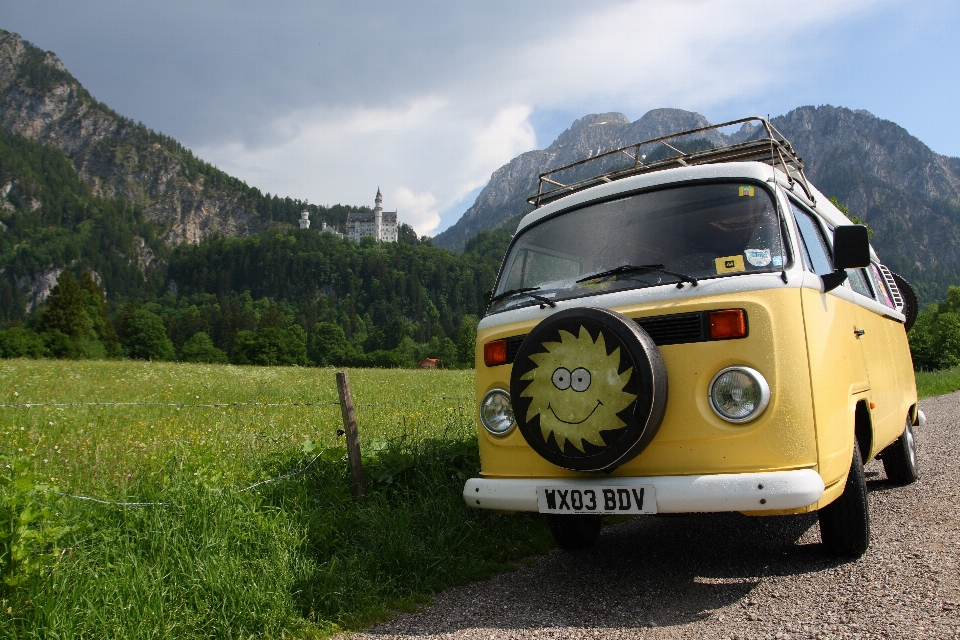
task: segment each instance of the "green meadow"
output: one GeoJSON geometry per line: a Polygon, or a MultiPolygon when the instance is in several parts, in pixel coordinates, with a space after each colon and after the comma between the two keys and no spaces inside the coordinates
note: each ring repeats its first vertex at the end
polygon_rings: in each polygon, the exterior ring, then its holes
{"type": "Polygon", "coordinates": [[[0,540],[0,637],[192,638],[321,637],[338,630],[357,628],[428,601],[430,594],[451,585],[488,576],[551,546],[549,534],[540,518],[522,515],[510,517],[465,508],[461,496],[463,481],[479,472],[474,418],[473,371],[349,370],[368,488],[362,500],[351,496],[334,369],[271,368],[132,362],[4,360],[0,366],[0,540]],[[104,504],[71,496],[117,502],[150,503],[140,507],[104,504]],[[243,490],[253,484],[288,474],[296,475],[243,490]]]}
{"type": "MultiPolygon", "coordinates": [[[[513,563],[547,550],[552,540],[537,516],[506,516],[465,508],[460,494],[464,480],[479,472],[474,421],[472,371],[350,370],[368,489],[362,500],[351,496],[334,369],[86,361],[0,360],[0,518],[0,638],[284,638],[320,638],[340,630],[351,630],[423,604],[438,590],[512,568],[513,563]],[[105,504],[76,497],[147,505],[105,504]]],[[[960,389],[959,368],[916,375],[921,398],[960,389]]]]}

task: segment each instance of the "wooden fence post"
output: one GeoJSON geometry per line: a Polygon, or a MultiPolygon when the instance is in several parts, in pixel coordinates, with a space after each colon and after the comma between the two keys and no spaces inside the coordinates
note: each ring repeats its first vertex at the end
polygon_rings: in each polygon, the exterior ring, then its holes
{"type": "Polygon", "coordinates": [[[347,447],[348,458],[354,497],[362,497],[364,489],[364,479],[358,433],[352,396],[350,389],[347,371],[338,371],[336,376],[347,447]]]}

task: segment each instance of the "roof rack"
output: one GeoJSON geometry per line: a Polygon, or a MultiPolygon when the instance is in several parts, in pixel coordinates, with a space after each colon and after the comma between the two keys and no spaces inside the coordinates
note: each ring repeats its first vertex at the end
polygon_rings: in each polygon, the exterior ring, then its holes
{"type": "Polygon", "coordinates": [[[800,183],[812,203],[816,201],[803,170],[803,160],[798,156],[789,142],[765,117],[750,117],[719,124],[698,128],[644,141],[598,155],[539,174],[538,192],[526,201],[537,208],[566,196],[597,185],[636,175],[677,167],[744,161],[758,161],[775,167],[779,165],[793,186],[794,180],[800,183]],[[736,144],[696,151],[684,152],[667,141],[673,140],[675,144],[679,144],[678,138],[688,137],[694,134],[750,122],[758,122],[767,135],[736,144]],[[588,171],[577,170],[569,182],[561,182],[556,175],[580,167],[586,167],[599,161],[601,171],[587,177],[580,177],[588,171]],[[663,147],[677,154],[648,162],[644,161],[649,153],[641,155],[641,149],[656,144],[658,149],[663,147]],[[604,164],[609,165],[611,160],[623,160],[624,156],[631,164],[604,171],[604,164]]]}

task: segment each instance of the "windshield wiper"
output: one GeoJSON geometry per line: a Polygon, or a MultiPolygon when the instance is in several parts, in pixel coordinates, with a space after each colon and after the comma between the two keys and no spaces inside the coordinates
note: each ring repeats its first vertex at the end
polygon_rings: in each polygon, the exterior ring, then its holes
{"type": "Polygon", "coordinates": [[[640,274],[653,272],[657,272],[676,277],[682,281],[677,283],[678,289],[683,287],[683,282],[688,282],[697,287],[698,281],[695,277],[665,269],[663,264],[637,265],[623,264],[611,269],[606,270],[586,276],[575,281],[580,283],[605,277],[610,277],[630,273],[635,273],[640,274]]]}
{"type": "Polygon", "coordinates": [[[490,300],[491,304],[499,300],[515,295],[523,294],[540,302],[541,303],[540,308],[543,309],[548,305],[552,308],[556,307],[556,303],[551,299],[531,293],[540,289],[540,287],[528,287],[524,288],[512,289],[493,296],[490,300]]]}

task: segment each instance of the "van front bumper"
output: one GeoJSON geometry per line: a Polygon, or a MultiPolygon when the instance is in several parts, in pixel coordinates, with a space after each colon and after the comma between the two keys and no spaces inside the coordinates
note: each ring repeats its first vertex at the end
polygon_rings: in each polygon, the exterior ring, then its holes
{"type": "Polygon", "coordinates": [[[540,511],[537,498],[537,486],[589,489],[591,485],[617,485],[627,487],[637,485],[655,486],[657,513],[730,512],[746,511],[751,512],[796,509],[814,504],[822,496],[825,486],[819,474],[812,469],[786,471],[679,476],[577,478],[500,479],[472,478],[466,482],[463,493],[466,504],[475,508],[509,511],[540,511]]]}

